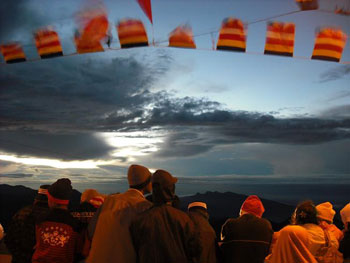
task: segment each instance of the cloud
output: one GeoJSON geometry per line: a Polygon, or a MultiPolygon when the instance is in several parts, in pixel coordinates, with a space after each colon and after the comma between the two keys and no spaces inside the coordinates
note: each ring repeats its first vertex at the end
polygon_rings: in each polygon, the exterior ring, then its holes
{"type": "Polygon", "coordinates": [[[17,173],[15,174],[0,174],[0,177],[9,178],[16,178],[14,179],[25,178],[31,177],[34,175],[32,174],[17,173]]]}
{"type": "Polygon", "coordinates": [[[322,74],[321,74],[320,78],[320,82],[325,82],[334,81],[342,78],[345,77],[350,74],[350,65],[342,65],[337,67],[336,67],[329,70],[322,74]]]}
{"type": "Polygon", "coordinates": [[[112,148],[106,144],[103,140],[92,134],[84,133],[72,133],[68,134],[62,133],[49,133],[41,131],[27,130],[23,131],[20,130],[16,131],[0,131],[0,149],[5,152],[31,156],[68,160],[100,159],[107,157],[112,148]]]}
{"type": "Polygon", "coordinates": [[[46,19],[44,15],[37,10],[30,6],[29,1],[25,0],[18,0],[14,1],[10,0],[1,0],[0,17],[0,37],[2,41],[7,41],[22,40],[27,37],[31,36],[33,29],[42,26],[46,19]],[[25,35],[25,37],[22,36],[25,35]]]}

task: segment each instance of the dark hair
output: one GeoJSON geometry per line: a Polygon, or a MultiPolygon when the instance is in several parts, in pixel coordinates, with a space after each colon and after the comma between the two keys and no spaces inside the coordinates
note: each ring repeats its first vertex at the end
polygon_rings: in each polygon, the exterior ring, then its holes
{"type": "Polygon", "coordinates": [[[316,224],[318,224],[317,216],[317,212],[316,208],[314,204],[311,200],[300,202],[296,208],[292,217],[292,224],[301,225],[309,223],[316,224]]]}

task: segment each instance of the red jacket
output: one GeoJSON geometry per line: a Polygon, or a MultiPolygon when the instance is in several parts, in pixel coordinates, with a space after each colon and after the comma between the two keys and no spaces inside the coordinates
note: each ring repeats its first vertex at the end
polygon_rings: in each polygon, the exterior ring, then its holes
{"type": "Polygon", "coordinates": [[[79,243],[79,229],[77,220],[72,217],[69,211],[61,209],[52,209],[46,219],[41,223],[36,226],[36,238],[37,242],[34,254],[32,258],[32,263],[73,263],[75,255],[78,251],[79,243]]]}

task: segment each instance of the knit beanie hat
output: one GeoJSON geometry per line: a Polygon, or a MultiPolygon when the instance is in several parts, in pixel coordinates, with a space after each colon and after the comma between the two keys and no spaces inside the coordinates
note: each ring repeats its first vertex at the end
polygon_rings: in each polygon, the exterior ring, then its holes
{"type": "Polygon", "coordinates": [[[331,203],[329,202],[324,202],[326,203],[322,203],[316,206],[317,212],[317,218],[325,220],[331,223],[333,223],[333,219],[336,212],[333,209],[333,207],[331,203]]]}
{"type": "Polygon", "coordinates": [[[81,203],[86,202],[90,203],[92,205],[96,208],[100,207],[103,204],[105,196],[104,195],[99,193],[94,189],[87,189],[82,193],[81,198],[81,203]]]}
{"type": "Polygon", "coordinates": [[[142,186],[146,186],[151,180],[151,172],[146,167],[139,165],[134,164],[130,166],[128,170],[128,179],[129,187],[132,188],[142,188],[142,186]]]}
{"type": "Polygon", "coordinates": [[[47,202],[48,199],[47,198],[48,188],[51,186],[47,184],[43,185],[41,185],[38,190],[37,194],[35,198],[36,201],[42,201],[47,202]]]}
{"type": "Polygon", "coordinates": [[[249,213],[261,218],[261,217],[265,210],[263,205],[261,201],[258,196],[254,195],[250,195],[252,196],[248,196],[246,200],[244,202],[241,207],[241,212],[249,213]]]}
{"type": "Polygon", "coordinates": [[[164,188],[174,184],[179,180],[175,177],[174,177],[168,172],[164,170],[158,170],[153,174],[152,179],[152,184],[156,183],[160,184],[161,187],[164,188]]]}
{"type": "Polygon", "coordinates": [[[67,178],[61,178],[63,179],[59,179],[49,187],[48,192],[48,199],[58,204],[67,205],[71,196],[72,190],[71,181],[67,178]]]}
{"type": "Polygon", "coordinates": [[[344,225],[346,225],[349,221],[350,223],[350,203],[348,203],[340,212],[341,218],[344,225]]]}

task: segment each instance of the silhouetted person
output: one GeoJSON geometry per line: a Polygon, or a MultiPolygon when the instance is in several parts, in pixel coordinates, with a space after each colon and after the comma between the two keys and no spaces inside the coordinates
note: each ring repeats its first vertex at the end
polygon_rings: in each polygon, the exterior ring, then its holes
{"type": "Polygon", "coordinates": [[[342,221],[344,225],[344,238],[341,240],[339,250],[343,253],[344,259],[344,263],[346,262],[350,262],[350,203],[348,203],[340,212],[342,221]]]}
{"type": "Polygon", "coordinates": [[[96,214],[97,220],[92,219],[91,223],[97,222],[96,227],[90,225],[89,227],[93,235],[91,249],[86,262],[91,263],[109,263],[113,262],[124,263],[131,263],[136,262],[136,254],[131,239],[129,228],[131,222],[137,215],[150,207],[151,203],[145,199],[144,194],[148,193],[152,190],[151,179],[151,173],[146,167],[138,165],[131,165],[128,170],[128,175],[129,189],[125,192],[121,194],[113,194],[106,197],[104,203],[96,214]]]}
{"type": "Polygon", "coordinates": [[[191,219],[194,223],[196,232],[199,233],[199,239],[202,250],[199,258],[199,262],[204,263],[213,263],[217,262],[217,257],[216,252],[217,248],[216,243],[216,233],[212,227],[209,223],[209,216],[206,203],[200,202],[193,202],[188,205],[188,214],[191,219]]]}
{"type": "Polygon", "coordinates": [[[178,180],[165,170],[157,170],[152,177],[152,186],[153,206],[139,215],[131,225],[130,230],[134,246],[137,253],[137,263],[155,263],[196,262],[200,252],[200,246],[196,237],[193,223],[187,214],[178,209],[173,207],[172,203],[175,199],[175,184],[178,180]]]}
{"type": "Polygon", "coordinates": [[[228,219],[222,227],[221,237],[223,242],[221,246],[223,254],[224,262],[251,263],[263,263],[266,256],[268,255],[273,233],[272,226],[268,220],[261,218],[262,215],[265,210],[262,203],[258,197],[254,195],[247,198],[242,205],[240,212],[240,217],[228,219]]]}
{"type": "Polygon", "coordinates": [[[34,252],[34,247],[36,242],[35,235],[35,224],[39,223],[42,219],[46,217],[49,211],[47,196],[47,190],[50,185],[41,185],[35,198],[33,204],[25,207],[20,210],[13,216],[12,220],[9,225],[7,233],[5,237],[5,243],[9,251],[12,255],[12,263],[24,263],[31,262],[31,259],[34,252]]]}
{"type": "Polygon", "coordinates": [[[88,235],[87,230],[88,225],[93,217],[98,208],[103,204],[105,196],[99,193],[94,189],[86,189],[81,196],[80,204],[75,210],[71,212],[72,216],[78,220],[80,225],[80,234],[82,238],[83,246],[81,254],[77,255],[77,259],[80,260],[88,256],[90,250],[91,244],[91,240],[88,235]]]}
{"type": "Polygon", "coordinates": [[[80,241],[79,230],[79,224],[77,220],[73,218],[73,217],[68,210],[68,206],[72,191],[71,181],[67,178],[58,179],[58,180],[49,187],[47,195],[48,197],[48,203],[50,211],[46,218],[40,223],[36,225],[36,246],[34,254],[32,258],[32,263],[73,263],[75,255],[79,250],[80,241]]]}
{"type": "Polygon", "coordinates": [[[334,216],[336,213],[331,203],[330,202],[326,202],[320,204],[316,206],[318,223],[323,229],[328,231],[333,234],[334,237],[339,241],[343,238],[343,234],[341,230],[340,230],[333,224],[333,220],[334,216]]]}

